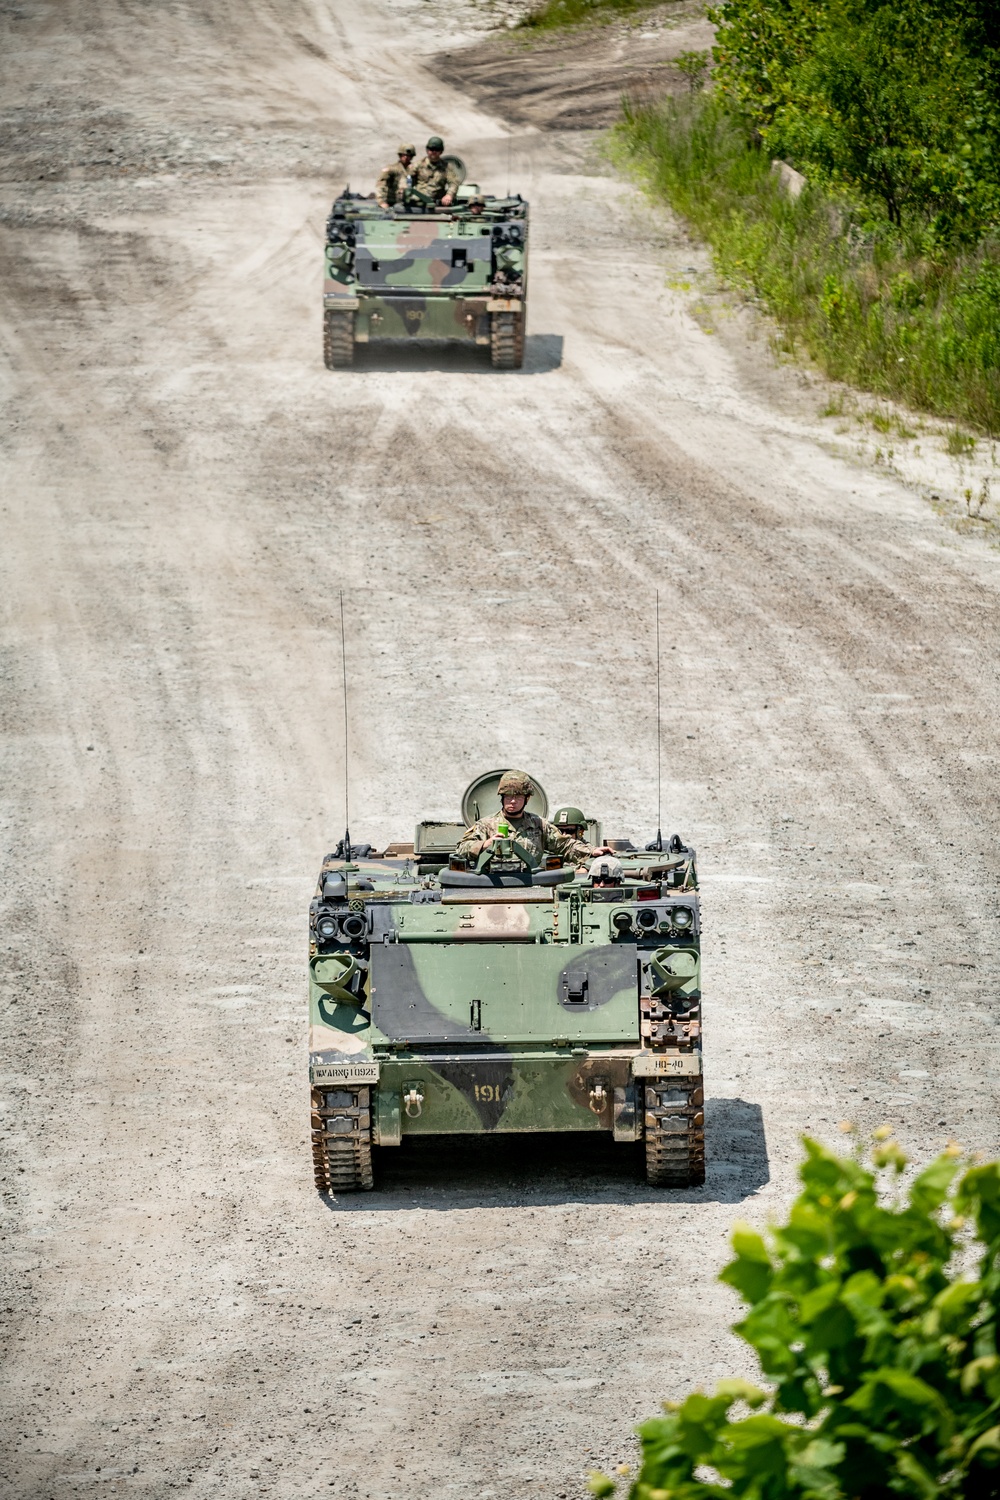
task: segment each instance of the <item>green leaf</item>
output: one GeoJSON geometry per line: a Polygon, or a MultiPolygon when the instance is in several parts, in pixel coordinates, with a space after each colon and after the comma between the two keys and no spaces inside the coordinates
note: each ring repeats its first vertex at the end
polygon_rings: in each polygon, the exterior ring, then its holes
{"type": "Polygon", "coordinates": [[[979,1239],[990,1245],[1000,1239],[1000,1163],[994,1162],[970,1170],[963,1176],[956,1195],[956,1206],[961,1213],[971,1212],[976,1220],[979,1239]]]}
{"type": "Polygon", "coordinates": [[[976,1387],[989,1376],[1000,1372],[1000,1357],[994,1354],[981,1356],[971,1361],[963,1368],[960,1381],[962,1393],[967,1396],[972,1394],[976,1387]]]}
{"type": "Polygon", "coordinates": [[[980,1454],[988,1450],[1000,1454],[1000,1426],[994,1426],[979,1436],[968,1451],[967,1463],[980,1454]]]}
{"type": "Polygon", "coordinates": [[[940,1208],[947,1198],[949,1190],[959,1168],[958,1159],[944,1156],[940,1156],[916,1177],[910,1189],[909,1200],[914,1209],[921,1215],[928,1215],[940,1208]]]}
{"type": "Polygon", "coordinates": [[[901,1449],[896,1457],[896,1469],[908,1482],[907,1493],[916,1494],[930,1500],[942,1493],[941,1489],[926,1468],[920,1464],[914,1453],[901,1449]]]}
{"type": "Polygon", "coordinates": [[[767,1399],[767,1393],[759,1387],[739,1378],[729,1378],[718,1381],[716,1388],[716,1396],[725,1400],[728,1404],[740,1400],[752,1407],[757,1407],[763,1404],[767,1399]]]}
{"type": "Polygon", "coordinates": [[[737,1253],[737,1259],[725,1267],[720,1278],[739,1292],[748,1303],[756,1303],[764,1297],[769,1289],[773,1273],[772,1263],[762,1237],[746,1224],[737,1224],[732,1235],[733,1247],[737,1253]]]}
{"type": "Polygon", "coordinates": [[[883,1367],[865,1375],[861,1387],[843,1403],[883,1428],[895,1417],[909,1423],[917,1422],[921,1432],[939,1431],[949,1436],[954,1427],[954,1420],[942,1396],[926,1382],[905,1370],[883,1367]]]}

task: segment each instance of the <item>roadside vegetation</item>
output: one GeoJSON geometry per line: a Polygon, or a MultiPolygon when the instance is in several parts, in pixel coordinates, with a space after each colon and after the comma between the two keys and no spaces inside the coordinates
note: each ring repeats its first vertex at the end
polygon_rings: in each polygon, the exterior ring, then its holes
{"type": "Polygon", "coordinates": [[[611,21],[662,5],[662,0],[540,0],[518,23],[518,29],[550,30],[594,21],[611,21]]]}
{"type": "MultiPolygon", "coordinates": [[[[877,1500],[892,1495],[924,1500],[988,1499],[1000,1495],[1000,1352],[997,1324],[1000,1299],[1000,1163],[972,1165],[952,1146],[901,1191],[899,1179],[907,1160],[887,1130],[879,1132],[871,1156],[834,1154],[809,1139],[800,1175],[804,1186],[786,1221],[763,1237],[747,1225],[737,1226],[731,1238],[736,1257],[721,1273],[750,1309],[734,1329],[754,1350],[766,1388],[738,1379],[720,1382],[712,1396],[696,1392],[640,1427],[642,1467],[628,1489],[629,1500],[877,1500]]],[[[596,1496],[612,1496],[619,1488],[612,1478],[595,1473],[590,1488],[596,1496]]]]}
{"type": "Polygon", "coordinates": [[[654,192],[669,200],[712,245],[720,272],[762,303],[831,376],[995,435],[1000,431],[1000,13],[990,0],[891,0],[728,0],[709,13],[717,28],[714,54],[685,54],[678,65],[691,87],[657,105],[626,106],[618,144],[654,192]],[[771,170],[773,160],[786,162],[805,179],[783,177],[771,170]]]}

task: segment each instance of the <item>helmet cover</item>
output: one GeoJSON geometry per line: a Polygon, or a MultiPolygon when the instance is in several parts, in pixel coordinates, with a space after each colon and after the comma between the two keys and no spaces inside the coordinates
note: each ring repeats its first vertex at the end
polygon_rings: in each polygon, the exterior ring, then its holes
{"type": "Polygon", "coordinates": [[[498,796],[503,797],[507,795],[523,795],[526,799],[531,797],[535,791],[534,785],[525,773],[518,771],[506,771],[500,780],[498,787],[498,796]]]}
{"type": "Polygon", "coordinates": [[[551,821],[558,827],[571,826],[585,827],[588,821],[581,809],[571,806],[559,808],[551,821]]]}

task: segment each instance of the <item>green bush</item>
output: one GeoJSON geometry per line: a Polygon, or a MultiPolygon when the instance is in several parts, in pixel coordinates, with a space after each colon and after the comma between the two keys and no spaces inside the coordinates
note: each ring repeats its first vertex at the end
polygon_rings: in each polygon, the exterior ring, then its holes
{"type": "Polygon", "coordinates": [[[770,154],[754,147],[743,117],[719,94],[668,98],[656,107],[626,108],[618,139],[624,156],[657,195],[670,201],[713,246],[718,271],[764,305],[832,377],[996,434],[1000,426],[1000,231],[973,243],[942,243],[936,222],[916,218],[901,227],[844,190],[811,185],[794,201],[782,194],[770,168],[770,154]]]}
{"type": "MultiPolygon", "coordinates": [[[[881,1500],[888,1496],[977,1500],[1000,1495],[1000,1353],[996,1320],[1000,1295],[1000,1163],[962,1167],[957,1148],[950,1149],[916,1177],[906,1194],[890,1195],[879,1174],[902,1172],[906,1161],[895,1141],[882,1139],[867,1165],[860,1155],[841,1157],[806,1139],[801,1191],[786,1221],[765,1238],[748,1226],[738,1226],[731,1237],[736,1256],[721,1274],[750,1308],[735,1329],[755,1351],[769,1390],[738,1380],[722,1382],[712,1397],[696,1392],[639,1428],[643,1466],[628,1492],[632,1500],[700,1500],[742,1496],[752,1500],[881,1500]],[[981,1246],[977,1274],[961,1272],[973,1239],[981,1246]]],[[[615,1482],[596,1474],[590,1483],[594,1495],[612,1495],[615,1482]]]]}
{"type": "Polygon", "coordinates": [[[725,0],[710,13],[717,24],[715,82],[720,95],[745,118],[770,155],[787,158],[813,181],[848,190],[898,227],[915,216],[932,223],[938,238],[976,240],[1000,218],[1000,61],[995,7],[982,0],[785,0],[725,0]]]}
{"type": "Polygon", "coordinates": [[[605,22],[650,8],[660,3],[660,0],[541,0],[517,23],[519,29],[534,29],[545,30],[577,25],[586,22],[601,21],[605,22]]]}

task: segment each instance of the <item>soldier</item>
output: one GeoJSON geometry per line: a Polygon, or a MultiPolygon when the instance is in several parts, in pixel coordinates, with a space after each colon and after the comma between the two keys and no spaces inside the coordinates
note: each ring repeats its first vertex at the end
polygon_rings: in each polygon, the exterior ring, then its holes
{"type": "Polygon", "coordinates": [[[569,806],[558,809],[553,817],[552,822],[559,831],[581,840],[588,826],[588,821],[584,814],[579,808],[569,806]]]}
{"type": "Polygon", "coordinates": [[[589,873],[592,884],[596,887],[609,887],[620,886],[624,884],[623,866],[620,860],[615,857],[610,858],[598,855],[590,866],[589,873]]]}
{"type": "Polygon", "coordinates": [[[459,185],[458,174],[453,164],[441,161],[445,143],[440,136],[431,136],[426,143],[426,155],[418,164],[412,175],[412,186],[444,207],[451,206],[459,185]]]}
{"type": "Polygon", "coordinates": [[[502,836],[512,837],[529,852],[540,859],[547,854],[554,854],[581,867],[589,864],[598,855],[613,852],[606,846],[595,848],[578,839],[561,832],[546,820],[527,811],[526,803],[536,790],[529,778],[522,772],[508,770],[501,778],[498,789],[503,811],[479,820],[472,829],[466,831],[456,850],[457,855],[464,858],[475,858],[502,836]],[[497,829],[501,824],[510,830],[508,835],[500,835],[497,829]]]}
{"type": "Polygon", "coordinates": [[[397,162],[386,167],[379,177],[376,189],[376,197],[381,208],[392,207],[401,202],[410,182],[411,165],[417,153],[413,144],[401,144],[397,150],[397,162]]]}
{"type": "Polygon", "coordinates": [[[486,199],[481,196],[475,196],[468,202],[468,210],[470,214],[477,217],[481,216],[486,206],[486,199]]]}

